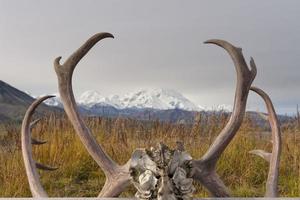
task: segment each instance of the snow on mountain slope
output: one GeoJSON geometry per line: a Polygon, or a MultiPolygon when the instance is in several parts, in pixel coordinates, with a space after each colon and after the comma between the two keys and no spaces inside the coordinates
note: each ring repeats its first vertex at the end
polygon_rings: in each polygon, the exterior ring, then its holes
{"type": "Polygon", "coordinates": [[[90,90],[83,93],[79,98],[78,103],[81,105],[88,107],[92,107],[96,105],[105,106],[111,106],[117,108],[121,108],[120,106],[121,102],[119,100],[119,96],[115,95],[114,96],[106,97],[102,96],[99,92],[90,90]]]}
{"type": "Polygon", "coordinates": [[[85,105],[90,105],[100,103],[104,101],[105,101],[105,97],[101,95],[101,94],[96,91],[87,91],[83,93],[82,93],[78,101],[78,103],[85,105]]]}
{"type": "MultiPolygon", "coordinates": [[[[160,110],[180,109],[190,111],[199,111],[203,110],[210,111],[214,110],[215,111],[231,111],[232,107],[227,105],[220,105],[213,107],[204,107],[196,105],[189,100],[181,94],[173,90],[167,89],[163,89],[159,88],[157,89],[144,89],[134,92],[126,94],[123,96],[113,95],[106,97],[102,95],[96,91],[87,91],[83,93],[77,100],[78,104],[85,107],[90,108],[94,106],[111,106],[118,109],[133,108],[143,109],[148,108],[160,110]]],[[[58,94],[55,94],[56,97],[49,99],[45,101],[46,105],[55,106],[63,107],[58,94]]]]}
{"type": "Polygon", "coordinates": [[[123,97],[121,99],[121,107],[126,108],[149,108],[162,110],[175,109],[179,109],[191,111],[198,111],[199,107],[194,104],[186,98],[181,94],[173,90],[165,89],[151,89],[146,90],[142,90],[135,92],[127,94],[123,97]]]}

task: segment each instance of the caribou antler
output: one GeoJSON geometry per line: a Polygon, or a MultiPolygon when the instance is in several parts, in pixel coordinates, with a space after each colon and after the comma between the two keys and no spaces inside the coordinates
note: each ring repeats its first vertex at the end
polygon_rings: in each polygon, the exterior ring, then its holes
{"type": "MultiPolygon", "coordinates": [[[[35,109],[45,100],[54,96],[45,96],[34,101],[28,109],[25,115],[23,120],[21,133],[22,151],[23,158],[27,176],[28,178],[29,183],[31,192],[34,198],[35,197],[47,197],[47,194],[43,188],[39,179],[39,174],[38,176],[37,167],[38,169],[49,170],[54,170],[58,168],[56,168],[44,165],[41,164],[34,161],[32,154],[32,148],[31,144],[35,144],[32,142],[31,133],[31,128],[38,122],[37,120],[31,123],[30,122],[31,118],[34,113],[35,109]]],[[[43,142],[38,142],[39,145],[43,142]]]]}
{"type": "MultiPolygon", "coordinates": [[[[34,145],[41,145],[47,143],[47,141],[40,141],[36,139],[32,138],[31,139],[31,143],[34,145]]],[[[34,120],[34,121],[30,123],[30,129],[31,129],[42,119],[38,119],[34,120]]]]}
{"type": "Polygon", "coordinates": [[[277,190],[280,159],[281,147],[281,136],[280,127],[274,107],[270,98],[264,91],[256,87],[251,87],[250,89],[262,97],[265,102],[267,110],[268,110],[268,119],[271,127],[272,133],[272,153],[269,153],[262,150],[254,150],[249,152],[252,153],[268,159],[264,159],[266,160],[270,163],[269,166],[269,171],[267,180],[266,185],[266,190],[265,197],[277,197],[278,193],[278,188],[277,190]]]}
{"type": "MultiPolygon", "coordinates": [[[[97,33],[88,40],[62,64],[60,64],[61,57],[56,58],[54,62],[55,69],[58,79],[58,84],[60,96],[67,115],[80,139],[89,153],[97,163],[103,171],[106,177],[106,181],[99,195],[101,197],[116,197],[126,188],[130,180],[130,165],[132,170],[134,166],[138,163],[150,164],[149,169],[155,167],[152,162],[146,159],[145,155],[140,153],[145,151],[135,151],[131,159],[124,165],[118,165],[103,149],[84,122],[79,113],[75,100],[72,87],[72,77],[75,67],[79,62],[97,42],[105,38],[114,38],[110,33],[97,33]]],[[[230,195],[227,188],[216,172],[216,163],[237,132],[241,125],[244,117],[248,95],[251,85],[256,75],[256,66],[252,57],[250,61],[250,69],[246,63],[241,48],[238,48],[227,42],[222,40],[209,40],[204,43],[215,44],[222,47],[228,52],[232,59],[237,73],[237,80],[233,110],[229,121],[201,159],[197,160],[193,160],[187,159],[188,173],[184,170],[176,175],[185,174],[182,181],[188,183],[189,189],[193,188],[191,184],[191,177],[202,184],[213,196],[220,197],[226,197],[230,195]]],[[[27,174],[33,196],[38,197],[43,197],[47,196],[41,185],[36,168],[38,167],[50,170],[55,169],[37,163],[33,161],[31,149],[30,127],[29,122],[32,115],[36,107],[44,100],[52,96],[47,96],[35,101],[29,108],[24,118],[22,129],[22,150],[27,174]]],[[[271,101],[263,91],[257,88],[251,88],[264,98],[269,112],[269,120],[272,128],[273,148],[271,156],[267,155],[266,157],[270,157],[270,167],[267,184],[267,189],[266,196],[276,196],[277,192],[277,183],[280,148],[280,132],[277,118],[271,101]]],[[[32,139],[32,143],[40,144],[44,142],[32,139]]],[[[190,198],[189,194],[192,190],[182,191],[190,198]]],[[[151,171],[154,176],[156,169],[151,171]]],[[[177,149],[183,151],[182,146],[177,149]]]]}
{"type": "Polygon", "coordinates": [[[122,166],[121,166],[114,162],[97,142],[93,135],[80,116],[74,97],[72,86],[72,75],[75,68],[78,63],[97,42],[105,38],[113,38],[113,35],[109,33],[98,33],[93,36],[88,40],[76,51],[61,65],[60,62],[61,57],[56,58],[54,62],[55,69],[58,79],[58,83],[60,96],[66,113],[80,139],[89,153],[101,168],[106,176],[106,181],[104,186],[99,196],[104,197],[111,197],[118,196],[124,189],[128,184],[130,180],[129,169],[129,162],[122,166]]]}
{"type": "Polygon", "coordinates": [[[237,132],[241,125],[245,113],[247,101],[249,90],[257,72],[253,57],[250,61],[250,65],[251,69],[249,69],[245,61],[241,48],[236,47],[229,43],[223,40],[209,40],[204,43],[209,44],[215,44],[224,48],[228,52],[232,59],[234,63],[237,75],[237,81],[235,95],[234,104],[232,114],[228,122],[224,128],[218,136],[205,154],[201,159],[203,161],[208,162],[214,165],[223,152],[237,132]]]}
{"type": "Polygon", "coordinates": [[[228,52],[232,59],[236,70],[237,76],[237,81],[236,88],[233,111],[231,116],[227,124],[201,159],[194,161],[195,172],[193,178],[203,184],[210,192],[214,196],[220,197],[225,196],[229,196],[229,192],[228,190],[215,171],[216,162],[219,158],[235,135],[242,123],[246,108],[247,99],[249,92],[250,87],[256,75],[256,66],[252,57],[250,63],[251,70],[249,69],[245,61],[241,48],[238,48],[227,42],[223,40],[215,40],[209,40],[204,43],[209,44],[215,44],[224,48],[228,52]]]}

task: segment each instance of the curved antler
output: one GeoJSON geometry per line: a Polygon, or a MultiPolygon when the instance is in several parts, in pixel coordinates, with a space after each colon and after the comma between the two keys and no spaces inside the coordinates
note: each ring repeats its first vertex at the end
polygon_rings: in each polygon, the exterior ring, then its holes
{"type": "MultiPolygon", "coordinates": [[[[47,197],[47,194],[43,188],[41,184],[37,170],[38,167],[38,169],[49,170],[54,170],[58,168],[51,167],[35,162],[32,155],[32,147],[31,145],[35,143],[33,141],[32,143],[31,132],[32,131],[30,131],[34,124],[38,122],[37,120],[31,123],[30,122],[31,118],[34,113],[35,109],[45,100],[54,96],[44,96],[34,101],[28,109],[24,117],[22,124],[21,135],[22,149],[22,153],[25,167],[27,176],[29,183],[31,192],[34,198],[35,197],[47,197]]],[[[38,142],[39,145],[42,142],[38,142]]]]}
{"type": "Polygon", "coordinates": [[[219,46],[223,48],[228,52],[232,59],[236,70],[237,76],[237,80],[234,103],[233,110],[230,118],[228,122],[221,132],[214,141],[207,151],[200,160],[195,160],[194,162],[195,172],[193,178],[201,183],[210,191],[213,196],[229,196],[229,192],[228,190],[215,171],[216,162],[224,151],[233,138],[240,127],[242,123],[246,108],[247,99],[249,92],[250,87],[256,75],[256,66],[254,62],[253,58],[251,58],[250,63],[250,70],[245,61],[244,57],[242,53],[242,49],[234,46],[227,41],[214,39],[204,42],[207,44],[214,44],[219,46]]]}
{"type": "Polygon", "coordinates": [[[250,89],[262,97],[265,103],[266,107],[268,111],[268,119],[271,127],[272,133],[272,153],[268,153],[262,150],[254,150],[250,152],[258,155],[268,155],[269,160],[266,160],[270,163],[268,176],[266,184],[266,190],[265,197],[277,197],[278,193],[278,178],[280,161],[281,147],[281,134],[280,127],[274,107],[270,98],[264,91],[256,87],[251,87],[250,89]],[[260,154],[257,154],[257,152],[260,152],[260,154]]]}
{"type": "MultiPolygon", "coordinates": [[[[47,143],[47,141],[40,141],[36,139],[32,138],[31,139],[31,143],[34,145],[41,145],[47,143]]],[[[34,121],[30,123],[30,129],[36,125],[41,119],[38,119],[34,120],[34,121]]]]}
{"type": "Polygon", "coordinates": [[[235,95],[234,104],[232,114],[228,122],[224,128],[215,140],[203,157],[201,158],[203,161],[210,162],[213,164],[217,161],[240,127],[245,113],[246,107],[247,99],[249,92],[250,87],[255,77],[257,72],[255,63],[253,58],[251,58],[250,63],[251,71],[248,67],[245,61],[244,57],[242,53],[242,49],[234,46],[231,44],[223,40],[209,40],[204,43],[209,44],[215,44],[224,48],[228,52],[232,59],[234,63],[237,75],[237,81],[235,95]]]}
{"type": "Polygon", "coordinates": [[[80,115],[75,100],[72,88],[72,75],[75,68],[78,63],[97,42],[105,38],[113,38],[113,35],[109,33],[97,33],[89,39],[76,51],[61,65],[60,62],[61,57],[56,58],[54,62],[55,69],[58,79],[58,83],[60,96],[66,113],[80,139],[89,153],[101,168],[106,176],[106,181],[104,186],[99,196],[107,197],[111,197],[118,196],[124,189],[128,184],[130,179],[129,172],[129,161],[126,165],[121,166],[114,162],[97,142],[89,129],[85,124],[80,115]]]}

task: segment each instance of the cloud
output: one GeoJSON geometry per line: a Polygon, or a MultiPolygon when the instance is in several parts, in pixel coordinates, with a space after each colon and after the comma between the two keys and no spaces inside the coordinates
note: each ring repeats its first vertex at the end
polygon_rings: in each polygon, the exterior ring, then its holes
{"type": "MultiPolygon", "coordinates": [[[[68,1],[60,1],[38,2],[34,1],[18,2],[18,7],[14,1],[2,1],[0,9],[0,23],[2,27],[0,31],[0,55],[5,59],[0,59],[1,78],[21,89],[29,91],[34,94],[57,92],[56,78],[52,64],[54,58],[61,55],[64,59],[77,48],[91,35],[100,31],[107,31],[115,34],[115,39],[107,39],[99,43],[80,63],[75,72],[74,78],[75,92],[79,94],[86,90],[95,89],[106,95],[116,93],[124,93],[144,87],[158,87],[171,88],[179,91],[189,97],[195,102],[204,106],[215,106],[219,104],[232,104],[235,85],[235,71],[231,60],[224,50],[216,46],[202,44],[206,39],[219,38],[225,39],[242,48],[247,60],[253,55],[258,68],[258,74],[254,84],[266,90],[272,97],[280,112],[293,112],[292,108],[300,101],[299,87],[300,83],[300,73],[299,69],[300,45],[296,45],[300,40],[300,28],[297,24],[300,16],[300,1],[294,1],[217,1],[191,1],[187,2],[177,1],[159,1],[143,2],[137,1],[72,1],[72,9],[68,1]]],[[[262,103],[255,96],[251,102],[252,107],[262,108],[262,103]]]]}

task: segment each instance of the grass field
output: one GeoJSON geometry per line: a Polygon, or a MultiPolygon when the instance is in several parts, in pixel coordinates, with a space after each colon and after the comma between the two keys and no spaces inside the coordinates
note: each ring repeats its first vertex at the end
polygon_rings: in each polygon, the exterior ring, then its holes
{"type": "MultiPolygon", "coordinates": [[[[35,159],[42,163],[60,167],[55,171],[51,172],[39,171],[43,185],[50,197],[94,197],[98,195],[105,180],[101,170],[89,155],[81,143],[67,119],[53,115],[41,121],[33,130],[33,136],[40,139],[47,140],[47,144],[33,147],[35,159]]],[[[145,122],[129,119],[123,119],[87,118],[86,122],[105,149],[118,163],[125,163],[130,157],[132,151],[136,148],[153,146],[162,141],[173,148],[178,140],[183,141],[187,150],[195,158],[200,158],[204,153],[225,124],[227,120],[227,115],[199,116],[195,123],[191,125],[162,123],[157,121],[145,122]]],[[[271,151],[270,134],[253,124],[250,120],[246,118],[241,128],[218,162],[217,171],[234,196],[246,197],[264,196],[265,184],[268,171],[268,163],[259,158],[247,152],[257,148],[271,151]]],[[[31,196],[23,164],[20,143],[20,133],[19,126],[12,124],[5,124],[0,129],[0,197],[27,197],[31,196]]],[[[296,122],[282,125],[283,149],[281,162],[279,188],[280,196],[287,196],[291,197],[300,196],[300,130],[296,122]]],[[[200,198],[209,195],[200,185],[196,185],[197,190],[195,196],[200,198]]],[[[135,192],[134,187],[129,187],[121,196],[133,196],[135,192]]]]}

